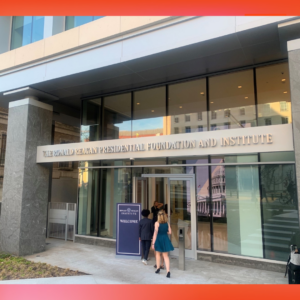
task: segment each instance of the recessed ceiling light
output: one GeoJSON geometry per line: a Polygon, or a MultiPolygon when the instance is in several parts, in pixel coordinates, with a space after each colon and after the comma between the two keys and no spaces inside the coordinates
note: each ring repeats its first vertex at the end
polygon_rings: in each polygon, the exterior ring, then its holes
{"type": "Polygon", "coordinates": [[[285,79],[280,80],[283,82],[284,82],[287,80],[285,79]]]}
{"type": "Polygon", "coordinates": [[[242,86],[238,86],[239,89],[243,87],[242,86]]]}
{"type": "Polygon", "coordinates": [[[137,105],[140,105],[140,103],[137,103],[137,105]]]}
{"type": "Polygon", "coordinates": [[[248,99],[248,97],[245,97],[245,99],[248,99]]]}
{"type": "Polygon", "coordinates": [[[213,103],[215,102],[210,102],[213,103]]]}
{"type": "Polygon", "coordinates": [[[179,106],[180,110],[182,107],[183,106],[179,106]]]}
{"type": "Polygon", "coordinates": [[[199,93],[202,95],[204,95],[204,92],[199,93]]]}
{"type": "Polygon", "coordinates": [[[288,92],[286,91],[282,92],[286,94],[288,92]]]}
{"type": "Polygon", "coordinates": [[[154,112],[154,110],[151,110],[151,112],[154,112]]]}

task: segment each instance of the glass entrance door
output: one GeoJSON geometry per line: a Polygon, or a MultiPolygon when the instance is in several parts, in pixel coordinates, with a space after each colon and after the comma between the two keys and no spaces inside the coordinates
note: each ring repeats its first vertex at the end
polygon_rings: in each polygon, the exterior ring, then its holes
{"type": "Polygon", "coordinates": [[[178,256],[179,252],[178,245],[179,240],[178,233],[178,227],[185,227],[185,257],[196,258],[196,240],[195,235],[196,231],[195,198],[195,190],[194,181],[189,178],[169,178],[168,183],[168,212],[169,220],[172,232],[171,237],[171,241],[174,247],[174,251],[171,252],[171,256],[172,255],[178,256]]]}
{"type": "Polygon", "coordinates": [[[136,203],[141,203],[142,207],[142,209],[147,209],[148,207],[148,191],[147,178],[138,177],[134,177],[133,182],[134,182],[133,187],[133,202],[136,203]]]}

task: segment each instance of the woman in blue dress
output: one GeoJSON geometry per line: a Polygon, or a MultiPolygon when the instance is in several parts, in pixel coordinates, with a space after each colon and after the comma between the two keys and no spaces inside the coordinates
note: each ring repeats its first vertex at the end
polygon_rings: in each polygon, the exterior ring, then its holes
{"type": "MultiPolygon", "coordinates": [[[[152,247],[156,253],[156,266],[160,266],[160,260],[161,254],[162,252],[167,271],[167,278],[170,278],[170,262],[168,254],[169,251],[173,251],[175,249],[174,248],[167,234],[171,234],[171,228],[168,222],[168,219],[166,214],[163,210],[159,210],[158,215],[157,222],[155,222],[155,226],[152,247]]],[[[157,268],[156,272],[154,272],[158,274],[160,272],[160,268],[157,268]]]]}

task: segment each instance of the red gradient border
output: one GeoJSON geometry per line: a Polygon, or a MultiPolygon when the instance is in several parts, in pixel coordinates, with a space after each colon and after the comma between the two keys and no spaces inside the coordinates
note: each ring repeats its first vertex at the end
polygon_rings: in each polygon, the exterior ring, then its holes
{"type": "Polygon", "coordinates": [[[151,0],[147,1],[139,0],[84,0],[53,0],[49,1],[37,0],[0,0],[0,15],[4,16],[49,15],[76,16],[80,15],[125,16],[225,16],[236,16],[253,15],[257,16],[261,15],[270,16],[293,16],[300,15],[300,0],[288,0],[284,1],[274,0],[182,0],[151,0]]]}
{"type": "MultiPolygon", "coordinates": [[[[264,299],[281,300],[287,297],[297,297],[300,290],[299,285],[213,285],[119,285],[0,285],[0,300],[7,300],[76,300],[95,299],[107,300],[131,300],[140,299],[144,300],[163,299],[175,300],[176,299],[185,300],[190,299],[229,300],[253,300],[264,299]]],[[[163,275],[162,284],[166,279],[163,275]]]]}

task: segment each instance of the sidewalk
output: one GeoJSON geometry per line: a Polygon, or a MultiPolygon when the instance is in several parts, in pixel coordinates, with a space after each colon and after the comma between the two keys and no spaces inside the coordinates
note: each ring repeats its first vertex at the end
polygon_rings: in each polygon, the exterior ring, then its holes
{"type": "Polygon", "coordinates": [[[29,260],[36,262],[42,262],[64,268],[80,271],[91,275],[63,277],[19,280],[0,281],[0,284],[287,284],[287,278],[284,278],[284,274],[273,272],[220,264],[203,261],[186,260],[186,271],[181,271],[177,269],[178,262],[176,258],[171,258],[171,279],[166,278],[166,271],[162,270],[160,275],[155,274],[153,266],[155,262],[152,256],[146,267],[140,260],[119,259],[115,257],[115,249],[88,245],[86,245],[54,239],[49,239],[45,252],[25,257],[29,260]]]}

